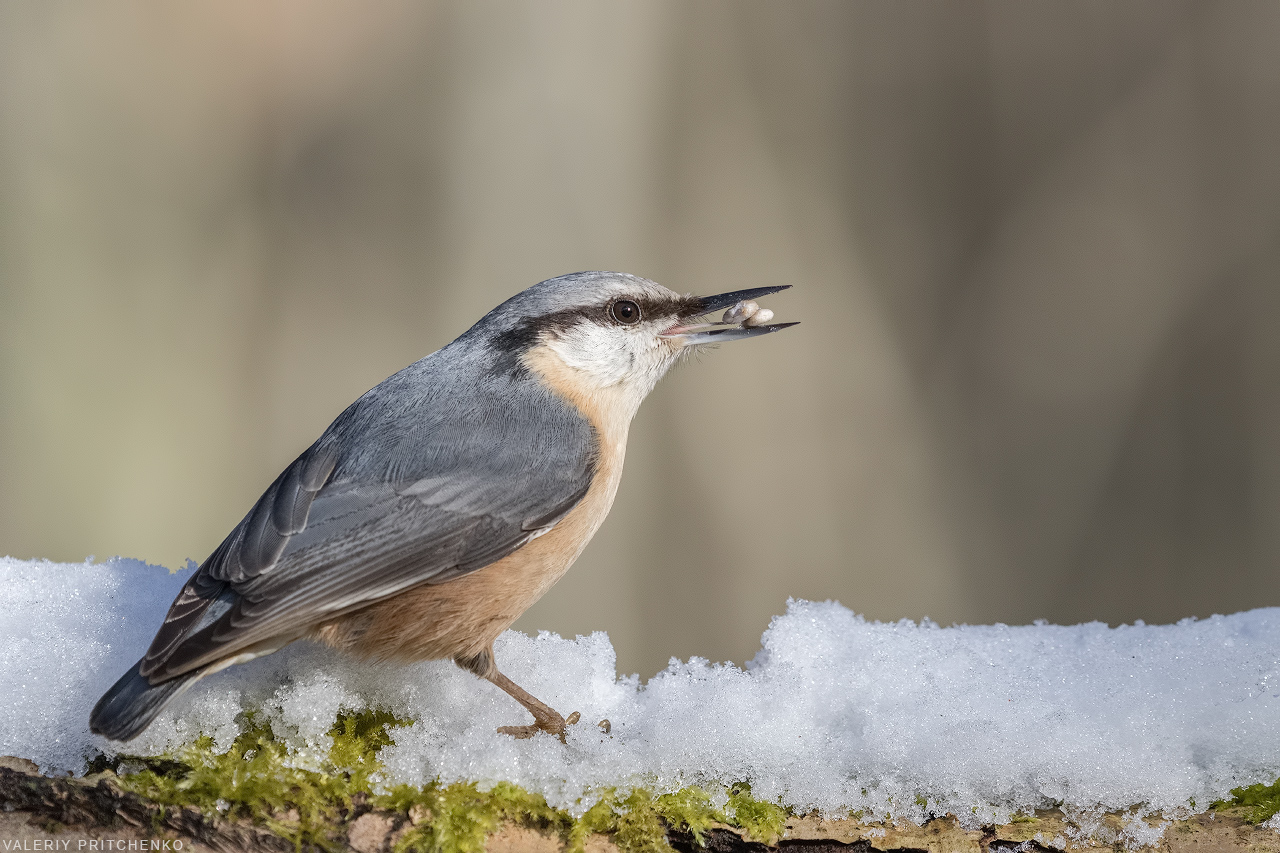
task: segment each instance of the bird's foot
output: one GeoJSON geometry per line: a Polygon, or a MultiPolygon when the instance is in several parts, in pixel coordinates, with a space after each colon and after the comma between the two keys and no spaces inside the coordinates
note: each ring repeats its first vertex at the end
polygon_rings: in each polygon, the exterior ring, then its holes
{"type": "Polygon", "coordinates": [[[580,720],[580,713],[575,711],[566,719],[556,712],[549,709],[550,713],[535,713],[535,724],[523,726],[504,726],[497,729],[498,733],[509,735],[518,739],[530,738],[540,731],[555,735],[562,743],[566,742],[566,727],[575,724],[580,720]]]}

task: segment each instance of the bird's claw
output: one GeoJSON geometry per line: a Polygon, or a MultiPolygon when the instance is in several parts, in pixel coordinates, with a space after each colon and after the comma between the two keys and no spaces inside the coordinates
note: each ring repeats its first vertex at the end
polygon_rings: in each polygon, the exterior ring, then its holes
{"type": "Polygon", "coordinates": [[[525,739],[533,737],[540,730],[539,725],[514,726],[506,726],[498,727],[496,731],[501,734],[509,735],[517,739],[525,739]]]}
{"type": "Polygon", "coordinates": [[[576,724],[582,716],[576,710],[566,719],[557,714],[553,716],[537,717],[534,724],[522,726],[504,726],[497,729],[497,733],[509,735],[517,739],[524,739],[531,738],[540,731],[543,731],[556,736],[562,743],[566,742],[566,726],[576,724]]]}

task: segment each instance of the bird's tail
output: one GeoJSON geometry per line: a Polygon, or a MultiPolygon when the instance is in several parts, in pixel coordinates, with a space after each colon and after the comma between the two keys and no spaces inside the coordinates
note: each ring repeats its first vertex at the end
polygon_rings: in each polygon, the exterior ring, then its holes
{"type": "Polygon", "coordinates": [[[143,731],[169,702],[197,681],[205,673],[198,671],[182,675],[154,686],[140,673],[141,661],[122,676],[101,698],[90,713],[90,731],[113,740],[122,741],[131,740],[143,731]]]}

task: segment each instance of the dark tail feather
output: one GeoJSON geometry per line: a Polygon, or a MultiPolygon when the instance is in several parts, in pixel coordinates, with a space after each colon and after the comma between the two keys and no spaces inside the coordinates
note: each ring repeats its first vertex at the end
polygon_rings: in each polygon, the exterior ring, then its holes
{"type": "Polygon", "coordinates": [[[89,720],[91,731],[113,740],[122,741],[131,740],[143,731],[169,702],[198,679],[202,673],[198,671],[180,676],[154,686],[140,673],[140,662],[127,672],[105,693],[92,710],[89,720]]]}

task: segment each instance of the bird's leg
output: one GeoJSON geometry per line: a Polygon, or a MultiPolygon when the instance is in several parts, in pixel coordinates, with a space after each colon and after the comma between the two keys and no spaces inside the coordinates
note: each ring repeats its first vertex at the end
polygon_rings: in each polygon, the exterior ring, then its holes
{"type": "Polygon", "coordinates": [[[555,735],[564,743],[566,726],[577,723],[581,715],[575,711],[566,719],[553,709],[517,685],[497,669],[491,647],[474,656],[454,659],[456,664],[493,683],[525,707],[535,718],[535,724],[523,726],[504,726],[497,729],[499,733],[511,735],[519,739],[531,737],[540,730],[555,735]]]}
{"type": "Polygon", "coordinates": [[[497,729],[499,733],[511,735],[519,739],[531,737],[539,731],[545,731],[558,737],[562,743],[566,741],[565,731],[567,726],[577,723],[580,718],[579,712],[574,712],[566,719],[553,709],[533,696],[510,680],[495,667],[486,678],[522,704],[534,717],[536,722],[532,725],[520,726],[504,726],[497,729]]]}

